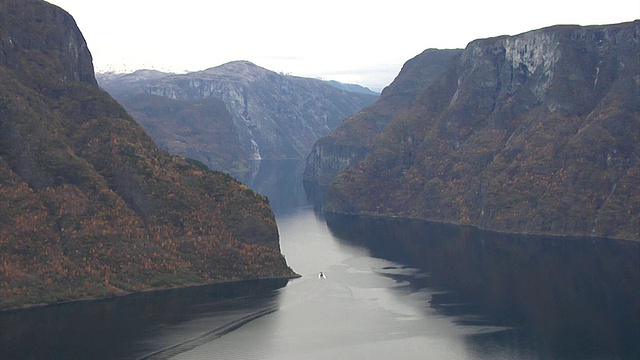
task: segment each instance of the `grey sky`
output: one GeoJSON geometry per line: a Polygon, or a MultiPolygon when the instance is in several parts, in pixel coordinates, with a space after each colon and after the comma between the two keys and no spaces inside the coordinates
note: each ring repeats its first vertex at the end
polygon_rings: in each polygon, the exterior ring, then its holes
{"type": "Polygon", "coordinates": [[[131,71],[142,68],[179,72],[202,70],[234,60],[248,60],[271,70],[296,75],[358,83],[379,91],[394,79],[404,62],[428,48],[461,48],[474,39],[508,34],[512,35],[539,28],[559,24],[593,25],[625,22],[640,18],[640,0],[576,1],[549,0],[523,1],[486,0],[480,1],[342,0],[304,1],[296,0],[245,1],[156,0],[49,0],[72,14],[88,42],[97,71],[131,71]]]}

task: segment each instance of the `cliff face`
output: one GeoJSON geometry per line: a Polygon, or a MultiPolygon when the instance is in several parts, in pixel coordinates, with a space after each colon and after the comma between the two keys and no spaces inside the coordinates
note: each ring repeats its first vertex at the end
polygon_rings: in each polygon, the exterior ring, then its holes
{"type": "MultiPolygon", "coordinates": [[[[152,94],[164,98],[195,102],[210,98],[222,99],[230,113],[237,134],[234,141],[239,143],[244,153],[243,159],[270,159],[301,158],[307,155],[315,141],[336,127],[343,119],[375,101],[377,95],[343,91],[323,81],[278,74],[245,61],[236,61],[203,71],[180,75],[168,74],[161,76],[155,73],[137,75],[132,79],[127,75],[119,77],[109,76],[100,79],[100,84],[129,109],[133,110],[137,103],[130,98],[137,94],[152,94]]],[[[221,137],[215,141],[229,142],[221,137]]],[[[160,141],[163,147],[167,147],[165,142],[160,141]]]]}
{"type": "Polygon", "coordinates": [[[47,303],[84,298],[94,298],[147,289],[211,283],[221,280],[292,275],[279,251],[277,227],[267,200],[224,174],[208,171],[202,164],[170,155],[160,150],[117,102],[97,86],[88,49],[71,16],[59,8],[38,0],[5,0],[0,3],[0,205],[0,308],[47,303]]]}
{"type": "Polygon", "coordinates": [[[515,36],[473,41],[432,85],[423,91],[416,102],[393,120],[377,138],[367,158],[339,175],[329,191],[326,207],[328,211],[406,216],[473,225],[509,232],[587,235],[640,239],[640,149],[640,21],[616,25],[587,27],[569,26],[552,27],[515,36]]]}
{"type": "Polygon", "coordinates": [[[91,55],[83,36],[77,29],[74,19],[58,9],[44,2],[37,3],[32,1],[23,2],[11,0],[0,2],[0,11],[3,15],[0,19],[0,64],[12,68],[21,81],[33,86],[41,86],[38,90],[43,91],[51,90],[51,82],[81,82],[96,85],[91,55]],[[45,66],[32,66],[35,62],[45,66]],[[30,56],[29,61],[25,61],[26,56],[30,56]]]}
{"type": "Polygon", "coordinates": [[[395,80],[382,93],[379,99],[374,104],[347,118],[334,130],[316,142],[307,158],[307,164],[304,175],[305,187],[309,193],[319,192],[318,198],[322,198],[325,191],[339,172],[361,161],[369,152],[374,139],[394,117],[411,107],[419,95],[438,78],[452,61],[459,56],[462,50],[441,50],[429,49],[407,62],[395,80]]]}

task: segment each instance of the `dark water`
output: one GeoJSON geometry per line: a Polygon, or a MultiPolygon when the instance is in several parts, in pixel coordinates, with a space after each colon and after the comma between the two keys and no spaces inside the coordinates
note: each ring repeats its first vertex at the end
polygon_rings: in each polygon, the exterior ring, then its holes
{"type": "Polygon", "coordinates": [[[268,196],[276,212],[284,255],[302,278],[291,281],[257,281],[138,295],[117,299],[63,305],[39,309],[0,313],[0,359],[419,359],[640,359],[640,243],[594,239],[509,236],[460,227],[414,221],[351,217],[319,216],[308,206],[300,183],[302,166],[299,162],[263,162],[244,182],[268,196]],[[327,278],[317,277],[321,270],[327,278]]]}
{"type": "Polygon", "coordinates": [[[512,327],[509,331],[468,337],[467,342],[477,347],[476,357],[491,358],[494,346],[509,347],[521,357],[552,359],[640,359],[640,243],[635,242],[588,238],[530,236],[516,236],[485,231],[473,228],[429,223],[421,221],[335,216],[328,216],[329,229],[343,241],[364,246],[370,250],[370,254],[414,266],[429,274],[429,280],[419,285],[445,291],[432,297],[429,305],[443,314],[460,317],[456,322],[460,324],[485,324],[512,327]],[[472,315],[481,315],[477,322],[472,315]]]}
{"type": "Polygon", "coordinates": [[[71,303],[36,309],[0,313],[0,326],[1,334],[0,359],[136,359],[158,353],[169,354],[175,352],[175,345],[191,345],[221,336],[257,317],[277,309],[277,290],[287,284],[286,280],[250,281],[240,283],[140,294],[119,298],[99,301],[71,303]]]}

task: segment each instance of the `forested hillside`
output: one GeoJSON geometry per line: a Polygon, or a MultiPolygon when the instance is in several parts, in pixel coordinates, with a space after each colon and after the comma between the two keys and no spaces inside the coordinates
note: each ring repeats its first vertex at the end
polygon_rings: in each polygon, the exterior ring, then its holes
{"type": "MultiPolygon", "coordinates": [[[[364,160],[340,173],[329,189],[326,210],[333,212],[401,216],[472,225],[507,232],[573,235],[591,235],[640,240],[640,92],[640,20],[629,23],[601,26],[557,26],[517,35],[472,41],[459,57],[454,57],[442,75],[423,90],[415,102],[398,112],[375,140],[364,160]]],[[[362,132],[361,126],[350,131],[362,132]]]]}
{"type": "Polygon", "coordinates": [[[224,174],[210,171],[202,163],[171,155],[157,148],[151,139],[114,99],[98,87],[94,76],[91,54],[72,17],[61,9],[39,0],[2,0],[0,7],[0,308],[6,308],[79,299],[96,298],[143,290],[210,283],[226,280],[293,275],[280,253],[277,227],[267,200],[224,174]]]}

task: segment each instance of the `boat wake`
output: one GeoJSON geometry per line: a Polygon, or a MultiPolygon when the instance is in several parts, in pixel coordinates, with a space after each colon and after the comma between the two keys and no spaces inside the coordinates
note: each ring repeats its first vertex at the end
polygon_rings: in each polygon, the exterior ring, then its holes
{"type": "Polygon", "coordinates": [[[211,330],[196,337],[181,342],[159,350],[139,358],[139,360],[157,360],[168,359],[212,341],[225,335],[235,330],[252,321],[269,314],[273,313],[279,309],[275,306],[245,316],[211,330]]]}

